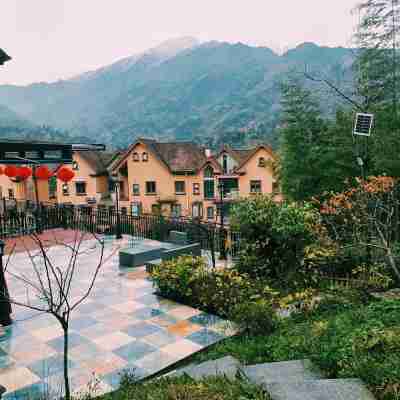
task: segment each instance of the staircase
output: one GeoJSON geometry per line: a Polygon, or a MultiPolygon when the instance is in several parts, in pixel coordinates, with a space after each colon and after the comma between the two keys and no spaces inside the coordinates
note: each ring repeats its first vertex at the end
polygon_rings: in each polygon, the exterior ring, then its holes
{"type": "Polygon", "coordinates": [[[320,371],[308,360],[300,360],[269,363],[245,366],[230,355],[219,359],[191,365],[169,373],[168,377],[187,375],[196,380],[218,375],[223,375],[230,379],[241,376],[251,382],[264,388],[273,400],[374,400],[374,397],[360,379],[324,379],[320,371]]]}

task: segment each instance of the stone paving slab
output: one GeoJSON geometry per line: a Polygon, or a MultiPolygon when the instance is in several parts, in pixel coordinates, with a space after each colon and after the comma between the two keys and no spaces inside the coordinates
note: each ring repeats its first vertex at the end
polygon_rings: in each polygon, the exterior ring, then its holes
{"type": "Polygon", "coordinates": [[[300,382],[306,380],[314,380],[322,378],[322,374],[316,370],[310,360],[295,360],[293,361],[277,362],[253,365],[243,367],[243,373],[249,380],[251,382],[258,385],[263,385],[280,382],[300,382]]]}
{"type": "Polygon", "coordinates": [[[266,385],[266,389],[270,395],[272,400],[374,400],[374,397],[368,389],[367,390],[362,381],[357,379],[333,379],[331,380],[322,380],[298,382],[286,382],[274,383],[266,385]]]}
{"type": "MultiPolygon", "coordinates": [[[[136,269],[120,268],[117,251],[101,269],[90,297],[73,312],[70,331],[70,371],[73,391],[81,391],[96,379],[103,390],[115,390],[124,371],[130,372],[140,378],[151,376],[202,349],[235,333],[228,324],[227,330],[221,329],[221,320],[216,317],[160,297],[156,295],[144,267],[136,269]]],[[[63,333],[58,324],[52,317],[15,306],[13,315],[14,325],[1,330],[0,341],[0,384],[9,389],[4,399],[16,400],[47,391],[49,381],[59,391],[62,367],[63,333]]],[[[73,296],[80,297],[89,283],[97,261],[100,248],[95,248],[82,255],[79,259],[73,296]]],[[[34,274],[28,257],[23,253],[18,253],[8,267],[33,278],[34,274]]],[[[26,301],[27,289],[17,281],[7,276],[11,295],[20,296],[21,301],[26,301]]],[[[48,254],[60,266],[65,265],[66,249],[54,245],[48,254]]],[[[118,244],[123,248],[132,243],[126,237],[118,244]]],[[[108,240],[106,252],[114,246],[113,241],[108,240]]],[[[90,240],[84,242],[84,247],[94,247],[90,240]]],[[[145,241],[154,247],[160,242],[145,241]]],[[[29,297],[34,300],[32,292],[29,297]]]]}
{"type": "Polygon", "coordinates": [[[207,361],[199,364],[192,364],[178,370],[172,372],[168,374],[168,377],[176,377],[184,375],[187,375],[196,380],[221,375],[231,379],[235,378],[240,371],[241,364],[238,360],[231,356],[227,356],[219,359],[207,361]]]}

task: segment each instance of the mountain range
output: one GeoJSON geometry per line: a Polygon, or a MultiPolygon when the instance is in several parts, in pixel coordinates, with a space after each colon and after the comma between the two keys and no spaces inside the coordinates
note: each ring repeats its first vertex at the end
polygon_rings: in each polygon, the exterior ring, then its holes
{"type": "MultiPolygon", "coordinates": [[[[202,43],[193,38],[185,37],[168,41],[143,53],[119,61],[111,65],[65,80],[49,83],[37,83],[26,86],[0,85],[0,134],[14,135],[13,125],[28,133],[32,126],[51,126],[74,137],[85,137],[92,141],[101,141],[115,147],[124,147],[140,136],[169,140],[182,140],[193,139],[200,142],[214,144],[227,141],[233,144],[245,144],[250,140],[265,140],[276,143],[275,128],[279,125],[280,113],[280,83],[290,71],[303,71],[306,64],[308,70],[323,75],[340,86],[347,81],[351,73],[353,54],[350,49],[321,47],[313,43],[304,43],[280,56],[267,47],[254,47],[239,43],[233,44],[215,41],[202,43]]],[[[337,103],[333,95],[330,101],[324,101],[327,111],[337,103]]]]}

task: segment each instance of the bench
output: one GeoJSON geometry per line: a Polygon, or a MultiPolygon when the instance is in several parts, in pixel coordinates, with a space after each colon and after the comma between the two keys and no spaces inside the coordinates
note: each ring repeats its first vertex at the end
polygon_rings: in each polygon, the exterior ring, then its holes
{"type": "Polygon", "coordinates": [[[164,261],[169,261],[178,257],[185,255],[191,255],[195,257],[201,256],[201,246],[199,243],[190,244],[171,249],[163,250],[159,258],[146,262],[146,271],[151,272],[155,266],[160,265],[164,261]]]}

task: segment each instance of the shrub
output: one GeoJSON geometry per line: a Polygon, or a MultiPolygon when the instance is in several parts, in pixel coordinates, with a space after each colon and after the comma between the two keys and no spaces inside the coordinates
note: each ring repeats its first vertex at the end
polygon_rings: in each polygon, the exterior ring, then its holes
{"type": "Polygon", "coordinates": [[[233,207],[231,220],[233,229],[238,230],[241,234],[244,246],[236,266],[239,272],[247,273],[251,276],[279,280],[292,283],[296,280],[295,276],[303,271],[305,248],[317,240],[318,213],[309,205],[301,206],[288,203],[277,204],[268,196],[257,196],[251,199],[243,200],[233,207]]]}
{"type": "Polygon", "coordinates": [[[230,318],[237,323],[242,332],[252,335],[268,335],[276,328],[276,317],[271,306],[271,302],[263,300],[256,301],[249,301],[239,304],[234,307],[230,318]]]}
{"type": "Polygon", "coordinates": [[[260,281],[256,280],[251,280],[249,276],[245,274],[241,274],[235,270],[210,270],[206,265],[202,258],[194,258],[190,256],[183,256],[173,260],[164,262],[159,266],[154,268],[151,274],[154,284],[161,295],[169,298],[201,309],[205,311],[217,314],[223,317],[227,317],[231,316],[234,309],[237,305],[247,302],[251,299],[256,300],[260,298],[271,299],[274,293],[271,289],[260,281]]]}

